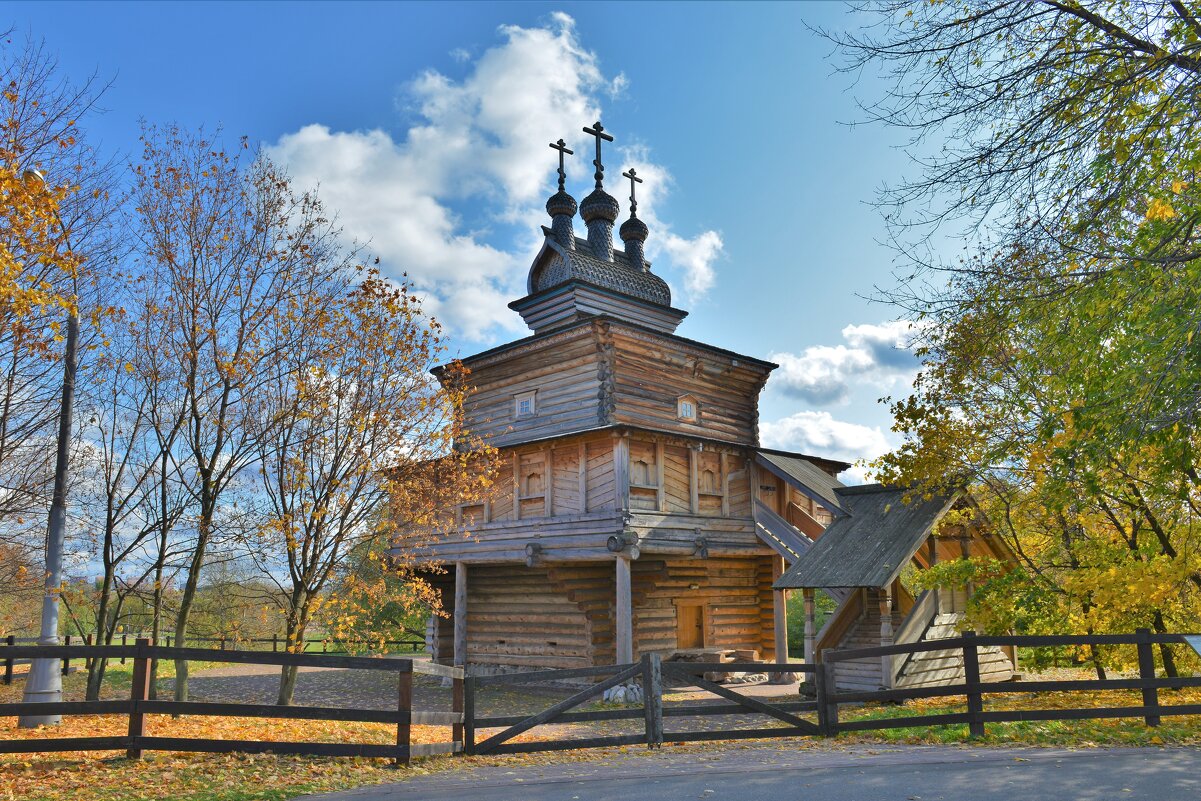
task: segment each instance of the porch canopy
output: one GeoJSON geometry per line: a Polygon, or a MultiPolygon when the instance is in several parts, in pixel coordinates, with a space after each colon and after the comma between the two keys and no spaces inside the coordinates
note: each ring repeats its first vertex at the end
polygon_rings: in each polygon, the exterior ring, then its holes
{"type": "Polygon", "coordinates": [[[941,519],[958,499],[960,493],[933,496],[928,499],[918,495],[905,504],[906,488],[872,484],[863,486],[834,488],[845,515],[837,518],[773,585],[775,589],[885,587],[891,584],[927,540],[941,519]]]}

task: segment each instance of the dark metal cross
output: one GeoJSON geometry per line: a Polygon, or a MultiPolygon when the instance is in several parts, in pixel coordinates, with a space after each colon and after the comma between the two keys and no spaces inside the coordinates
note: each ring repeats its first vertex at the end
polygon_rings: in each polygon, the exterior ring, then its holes
{"type": "Polygon", "coordinates": [[[643,182],[643,179],[637,177],[636,172],[634,168],[630,168],[627,172],[622,173],[623,177],[629,178],[631,183],[631,194],[629,197],[631,203],[630,212],[631,218],[636,216],[637,203],[635,195],[636,191],[636,184],[643,182]]]}
{"type": "Polygon", "coordinates": [[[560,139],[555,143],[548,145],[559,152],[558,183],[558,191],[565,191],[565,180],[564,155],[572,155],[575,153],[566,147],[564,139],[560,139]]]}
{"type": "Polygon", "coordinates": [[[596,157],[594,163],[596,170],[594,177],[596,181],[595,188],[600,190],[603,185],[603,177],[604,169],[601,157],[601,140],[612,142],[615,138],[608,134],[604,133],[604,129],[600,121],[596,121],[593,128],[584,127],[583,131],[588,134],[596,137],[596,157]]]}

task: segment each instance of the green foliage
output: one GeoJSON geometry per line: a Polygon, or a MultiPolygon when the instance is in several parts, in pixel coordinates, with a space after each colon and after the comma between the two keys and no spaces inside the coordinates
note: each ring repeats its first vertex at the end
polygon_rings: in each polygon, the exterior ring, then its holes
{"type": "MultiPolygon", "coordinates": [[[[1025,572],[985,579],[972,611],[976,626],[1037,630],[1052,623],[1069,631],[1190,630],[1201,605],[1201,517],[1201,439],[1195,427],[1201,404],[1201,287],[1201,197],[1196,178],[1201,162],[1201,9],[1189,2],[988,3],[958,0],[944,3],[882,3],[865,33],[839,38],[855,66],[875,65],[895,78],[895,90],[873,107],[879,118],[927,137],[946,137],[944,146],[920,163],[920,175],[887,194],[900,249],[912,256],[916,241],[951,220],[960,222],[967,247],[963,259],[932,263],[915,259],[891,298],[915,319],[924,363],[912,395],[892,406],[904,444],[877,465],[884,479],[931,488],[969,484],[999,531],[1022,558],[1025,572]]],[[[1164,668],[1176,669],[1170,652],[1164,668]]]]}

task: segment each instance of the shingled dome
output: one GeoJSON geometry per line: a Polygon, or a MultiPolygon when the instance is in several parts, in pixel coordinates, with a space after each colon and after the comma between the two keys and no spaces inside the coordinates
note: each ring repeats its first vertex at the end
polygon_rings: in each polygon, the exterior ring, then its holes
{"type": "Polygon", "coordinates": [[[666,282],[640,265],[631,265],[623,252],[615,250],[613,261],[605,261],[592,254],[588,241],[577,237],[575,250],[556,248],[554,253],[536,263],[531,272],[528,291],[533,294],[549,289],[574,279],[664,306],[671,306],[671,292],[666,282]]]}

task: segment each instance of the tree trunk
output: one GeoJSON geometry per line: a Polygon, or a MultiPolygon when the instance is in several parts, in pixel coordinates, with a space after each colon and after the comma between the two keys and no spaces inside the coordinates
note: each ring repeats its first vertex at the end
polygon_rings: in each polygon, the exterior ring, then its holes
{"type": "MultiPolygon", "coordinates": [[[[97,609],[95,629],[95,645],[109,645],[111,641],[109,619],[110,615],[109,611],[112,582],[112,565],[106,565],[97,609]]],[[[99,700],[100,690],[106,666],[106,658],[95,658],[89,662],[87,683],[85,693],[85,700],[90,701],[99,700]]]]}
{"type": "MultiPolygon", "coordinates": [[[[1171,646],[1167,643],[1159,643],[1161,658],[1166,677],[1174,678],[1178,676],[1178,672],[1171,646]]],[[[1166,625],[1160,610],[1155,610],[1153,617],[1153,628],[1156,633],[1162,634],[1167,633],[1166,625]]]]}
{"type": "MultiPolygon", "coordinates": [[[[310,596],[302,592],[294,592],[290,600],[293,606],[289,613],[286,624],[285,650],[290,653],[304,653],[305,637],[308,621],[307,608],[310,596]]],[[[292,705],[298,670],[296,665],[281,665],[280,684],[277,705],[292,705]]]]}
{"type": "MultiPolygon", "coordinates": [[[[190,563],[188,576],[181,596],[179,608],[175,624],[175,647],[185,647],[191,608],[194,602],[212,523],[211,512],[203,516],[199,522],[197,543],[190,563]]],[[[186,660],[178,659],[174,661],[176,672],[174,687],[174,700],[178,702],[188,701],[188,664],[186,660]]]]}

